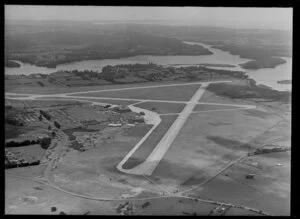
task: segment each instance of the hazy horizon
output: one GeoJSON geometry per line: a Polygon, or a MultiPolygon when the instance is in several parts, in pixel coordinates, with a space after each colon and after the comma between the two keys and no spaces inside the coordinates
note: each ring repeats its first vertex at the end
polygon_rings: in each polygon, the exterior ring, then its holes
{"type": "Polygon", "coordinates": [[[168,25],[180,25],[203,26],[228,27],[235,28],[258,28],[269,29],[292,30],[292,22],[293,8],[251,8],[199,7],[148,7],[108,6],[32,6],[10,5],[5,5],[5,20],[52,21],[85,21],[127,23],[148,23],[168,25]]]}

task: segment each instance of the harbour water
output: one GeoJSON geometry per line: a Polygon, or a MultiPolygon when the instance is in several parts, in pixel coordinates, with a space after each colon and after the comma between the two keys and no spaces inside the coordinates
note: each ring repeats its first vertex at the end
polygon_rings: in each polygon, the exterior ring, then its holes
{"type": "Polygon", "coordinates": [[[165,56],[150,56],[146,55],[115,59],[93,60],[87,60],[63,64],[57,65],[57,68],[52,68],[40,67],[26,63],[18,62],[22,66],[18,68],[5,68],[5,74],[11,75],[14,74],[22,74],[27,75],[35,73],[49,74],[61,70],[89,70],[101,72],[103,67],[107,65],[130,64],[141,63],[139,64],[154,63],[167,66],[176,64],[176,67],[208,63],[213,64],[229,64],[235,67],[210,67],[208,68],[231,70],[244,71],[259,84],[263,84],[278,90],[291,90],[291,84],[280,84],[276,81],[283,80],[292,80],[292,58],[283,58],[287,61],[285,64],[279,65],[274,68],[267,68],[256,70],[246,70],[241,68],[239,65],[250,60],[241,58],[237,55],[233,55],[228,52],[213,48],[209,45],[196,42],[184,42],[188,44],[195,44],[200,45],[210,50],[213,54],[209,55],[191,56],[173,56],[169,55],[165,56]]]}

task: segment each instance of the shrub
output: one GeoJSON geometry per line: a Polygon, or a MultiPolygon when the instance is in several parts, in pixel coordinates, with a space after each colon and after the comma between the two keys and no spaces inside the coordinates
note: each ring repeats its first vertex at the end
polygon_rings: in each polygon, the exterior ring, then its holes
{"type": "Polygon", "coordinates": [[[48,120],[51,120],[51,118],[50,114],[45,111],[41,110],[40,109],[40,114],[48,120]]]}
{"type": "Polygon", "coordinates": [[[44,138],[40,140],[40,144],[43,149],[48,149],[49,145],[50,147],[51,142],[51,138],[47,137],[45,138],[44,138]]]}
{"type": "Polygon", "coordinates": [[[45,83],[43,83],[40,81],[36,82],[42,87],[46,86],[43,84],[45,83]]]}
{"type": "Polygon", "coordinates": [[[56,128],[60,129],[60,124],[56,121],[54,121],[54,124],[56,128]]]}

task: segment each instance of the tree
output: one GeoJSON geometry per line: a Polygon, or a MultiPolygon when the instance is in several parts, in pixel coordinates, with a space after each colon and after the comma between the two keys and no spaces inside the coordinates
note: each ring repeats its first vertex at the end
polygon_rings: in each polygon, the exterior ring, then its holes
{"type": "Polygon", "coordinates": [[[56,128],[60,129],[60,124],[56,121],[54,121],[54,124],[56,128]]]}
{"type": "Polygon", "coordinates": [[[40,81],[36,82],[42,87],[46,86],[43,84],[45,83],[43,83],[40,81]]]}
{"type": "Polygon", "coordinates": [[[40,114],[48,120],[49,120],[51,119],[51,115],[50,117],[49,113],[45,112],[47,111],[40,110],[40,114]]]}
{"type": "Polygon", "coordinates": [[[40,144],[43,149],[48,149],[49,145],[50,147],[51,142],[51,138],[47,137],[42,139],[41,138],[40,144]]]}
{"type": "Polygon", "coordinates": [[[38,119],[40,120],[38,121],[42,121],[43,119],[41,114],[38,119]]]}
{"type": "Polygon", "coordinates": [[[51,130],[51,125],[49,125],[48,128],[48,130],[51,130]]]}

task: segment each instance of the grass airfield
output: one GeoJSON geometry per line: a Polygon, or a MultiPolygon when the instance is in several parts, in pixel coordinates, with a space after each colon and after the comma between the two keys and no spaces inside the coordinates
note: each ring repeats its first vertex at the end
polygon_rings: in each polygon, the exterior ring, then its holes
{"type": "MultiPolygon", "coordinates": [[[[273,215],[289,215],[290,152],[286,152],[248,157],[243,158],[219,173],[228,164],[258,146],[273,141],[283,144],[290,145],[290,118],[286,116],[286,121],[282,122],[281,111],[274,106],[269,106],[248,100],[231,99],[218,96],[209,91],[205,91],[198,103],[191,113],[163,158],[151,176],[133,175],[120,172],[116,167],[126,155],[142,138],[150,129],[149,124],[136,127],[105,128],[102,132],[104,137],[113,136],[110,141],[101,141],[95,147],[83,152],[71,151],[64,154],[52,172],[51,178],[55,184],[62,189],[79,195],[110,200],[110,202],[84,199],[60,192],[45,186],[45,190],[33,190],[32,186],[39,183],[30,183],[23,178],[16,192],[12,191],[18,183],[13,177],[6,176],[7,184],[6,190],[7,210],[14,214],[29,212],[35,214],[52,214],[49,210],[55,199],[61,200],[58,203],[63,211],[72,214],[79,214],[89,211],[93,214],[116,214],[114,205],[125,202],[127,198],[136,199],[131,201],[136,209],[135,214],[182,215],[196,213],[200,215],[210,215],[216,204],[192,201],[185,198],[167,197],[168,194],[173,194],[187,190],[189,195],[203,199],[248,206],[265,211],[273,215]],[[44,201],[40,203],[32,201],[23,206],[22,201],[17,199],[23,195],[35,196],[44,201]],[[255,104],[257,109],[239,109],[229,104],[255,104]],[[259,168],[244,164],[247,159],[252,159],[259,163],[259,168]],[[257,173],[255,179],[251,180],[244,178],[247,173],[257,173]],[[141,204],[151,197],[149,207],[142,209],[141,204]],[[206,104],[201,104],[201,102],[227,104],[229,106],[206,104]],[[49,197],[52,192],[55,198],[49,197]],[[276,166],[277,162],[284,166],[276,166]],[[37,206],[41,206],[38,210],[34,210],[37,206]],[[72,199],[75,203],[72,207],[72,199]],[[15,208],[10,206],[19,206],[15,208]]],[[[78,93],[67,96],[75,99],[79,96],[90,97],[81,99],[92,101],[130,105],[156,112],[163,121],[127,162],[124,166],[130,169],[146,158],[185,106],[186,103],[200,85],[186,85],[157,88],[132,89],[121,91],[95,92],[82,94],[78,93]],[[144,99],[149,101],[140,101],[135,99],[144,99]],[[121,98],[117,100],[108,98],[121,98]],[[122,98],[133,100],[121,100],[122,98]],[[100,99],[104,97],[109,99],[100,99]]],[[[224,215],[260,215],[251,211],[234,208],[229,208],[224,215]]],[[[48,98],[57,98],[54,95],[48,98]]],[[[57,96],[62,99],[67,97],[57,96]]]]}

